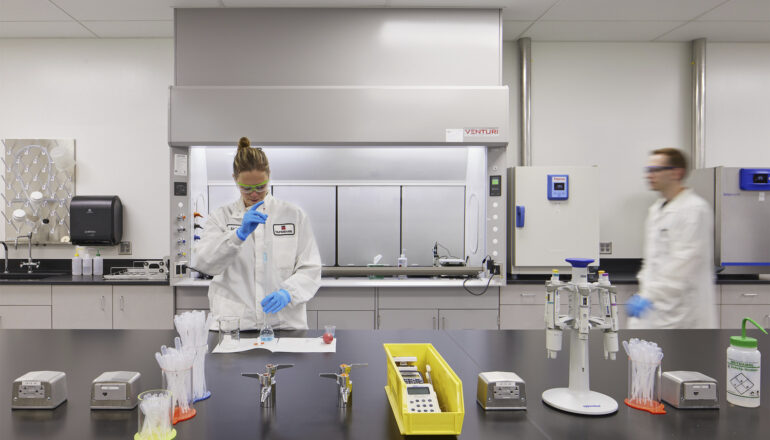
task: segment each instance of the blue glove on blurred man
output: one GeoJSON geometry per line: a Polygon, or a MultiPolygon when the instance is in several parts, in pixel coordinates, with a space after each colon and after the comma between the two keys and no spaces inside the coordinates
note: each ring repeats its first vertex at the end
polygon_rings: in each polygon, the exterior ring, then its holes
{"type": "Polygon", "coordinates": [[[627,312],[629,317],[633,317],[637,318],[644,314],[649,309],[653,308],[652,302],[638,294],[634,294],[628,301],[626,305],[627,312]]]}
{"type": "Polygon", "coordinates": [[[265,313],[276,313],[285,307],[291,302],[291,298],[289,293],[284,289],[280,289],[280,290],[273,292],[266,297],[261,301],[261,305],[265,313]]]}
{"type": "Polygon", "coordinates": [[[236,231],[236,235],[243,241],[256,229],[259,224],[265,224],[268,215],[255,210],[265,202],[261,201],[247,210],[243,218],[241,226],[236,231]]]}

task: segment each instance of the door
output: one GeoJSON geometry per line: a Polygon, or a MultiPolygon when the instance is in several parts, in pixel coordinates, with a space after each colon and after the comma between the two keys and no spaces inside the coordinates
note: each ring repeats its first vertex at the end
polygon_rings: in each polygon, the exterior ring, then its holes
{"type": "Polygon", "coordinates": [[[460,330],[469,329],[494,330],[498,330],[498,310],[439,310],[439,325],[441,330],[460,330]]]}
{"type": "Polygon", "coordinates": [[[323,329],[325,325],[335,325],[337,329],[359,329],[370,330],[374,329],[374,311],[332,311],[320,310],[318,313],[318,319],[317,324],[319,329],[323,329]]]}
{"type": "Polygon", "coordinates": [[[512,266],[517,267],[538,267],[542,268],[567,267],[566,258],[591,258],[598,261],[599,255],[599,211],[597,198],[599,194],[598,167],[515,167],[513,171],[513,202],[510,210],[514,252],[512,266]],[[567,200],[549,200],[549,175],[567,176],[567,200]]]}
{"type": "Polygon", "coordinates": [[[168,286],[113,286],[113,328],[118,329],[173,329],[174,304],[173,297],[173,288],[168,286]]]}
{"type": "MultiPolygon", "coordinates": [[[[741,190],[740,185],[740,168],[725,168],[719,167],[717,171],[718,186],[717,199],[717,207],[719,211],[716,227],[720,240],[717,244],[720,251],[720,264],[731,263],[740,267],[749,265],[738,263],[770,264],[770,206],[770,201],[766,201],[765,191],[741,190]]],[[[762,266],[753,266],[759,272],[767,272],[767,268],[762,266]]]]}
{"type": "Polygon", "coordinates": [[[0,306],[0,329],[51,329],[51,306],[0,306]]]}
{"type": "Polygon", "coordinates": [[[108,285],[98,286],[87,286],[78,285],[74,286],[52,286],[52,329],[112,329],[112,286],[108,285]]]}
{"type": "Polygon", "coordinates": [[[437,310],[433,309],[380,309],[378,317],[378,328],[391,330],[396,329],[438,329],[438,318],[437,310]]]}

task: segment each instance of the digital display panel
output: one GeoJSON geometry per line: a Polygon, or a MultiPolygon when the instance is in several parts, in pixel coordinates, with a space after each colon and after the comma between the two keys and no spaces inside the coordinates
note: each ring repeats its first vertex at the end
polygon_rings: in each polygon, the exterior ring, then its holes
{"type": "Polygon", "coordinates": [[[407,394],[412,395],[425,395],[430,394],[430,391],[428,387],[408,387],[407,390],[407,394]]]}
{"type": "Polygon", "coordinates": [[[767,184],[768,182],[768,174],[755,174],[753,177],[753,183],[760,184],[767,184]]]}
{"type": "Polygon", "coordinates": [[[562,181],[562,183],[554,183],[554,189],[558,191],[562,191],[565,189],[565,185],[562,181]]]}

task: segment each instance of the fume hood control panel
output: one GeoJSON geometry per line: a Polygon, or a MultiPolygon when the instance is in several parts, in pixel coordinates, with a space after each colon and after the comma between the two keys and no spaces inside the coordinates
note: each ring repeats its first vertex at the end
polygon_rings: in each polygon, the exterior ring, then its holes
{"type": "Polygon", "coordinates": [[[569,196],[569,175],[563,174],[564,175],[549,174],[547,177],[547,194],[548,200],[557,200],[559,201],[568,200],[569,196]]]}
{"type": "Polygon", "coordinates": [[[502,175],[489,175],[490,182],[489,189],[489,196],[494,197],[498,197],[502,195],[502,175]]]}
{"type": "Polygon", "coordinates": [[[171,216],[170,227],[170,269],[172,278],[182,278],[186,275],[191,253],[192,233],[192,227],[189,190],[189,153],[187,149],[175,147],[171,149],[171,199],[170,212],[171,216]]]}

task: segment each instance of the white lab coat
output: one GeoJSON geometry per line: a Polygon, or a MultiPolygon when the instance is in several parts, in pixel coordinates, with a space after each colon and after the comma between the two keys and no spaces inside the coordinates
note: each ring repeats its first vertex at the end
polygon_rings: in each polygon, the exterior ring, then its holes
{"type": "Polygon", "coordinates": [[[644,258],[642,268],[637,276],[639,283],[639,294],[652,302],[654,308],[643,313],[641,318],[629,318],[629,328],[714,328],[718,326],[715,302],[713,243],[713,212],[710,206],[690,189],[685,189],[663,207],[664,199],[659,199],[650,207],[645,227],[644,258]]]}
{"type": "Polygon", "coordinates": [[[268,194],[258,210],[268,215],[266,225],[260,225],[242,242],[236,234],[236,229],[240,226],[246,209],[242,199],[222,207],[212,214],[206,224],[200,241],[196,246],[195,268],[214,277],[210,285],[208,294],[211,310],[214,316],[213,329],[218,328],[217,320],[224,316],[239,316],[241,329],[258,329],[262,327],[265,317],[260,303],[265,296],[276,290],[285,289],[291,296],[290,304],[277,313],[267,315],[268,323],[275,328],[292,329],[308,329],[306,303],[314,296],[320,285],[321,273],[321,260],[309,219],[302,210],[292,204],[277,199],[268,194]],[[265,266],[265,248],[268,262],[265,266]]]}

